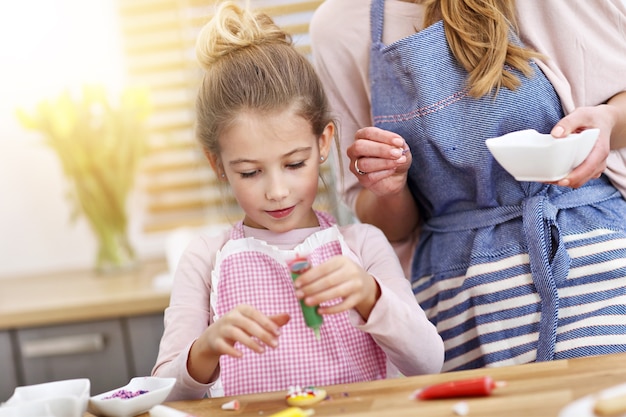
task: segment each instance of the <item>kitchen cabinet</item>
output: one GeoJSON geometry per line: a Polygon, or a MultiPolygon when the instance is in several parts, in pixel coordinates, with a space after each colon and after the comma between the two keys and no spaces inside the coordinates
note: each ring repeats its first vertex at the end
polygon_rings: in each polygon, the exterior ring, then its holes
{"type": "Polygon", "coordinates": [[[13,355],[10,333],[7,331],[0,331],[0,403],[7,400],[12,394],[16,385],[17,387],[17,377],[13,355]]]}
{"type": "Polygon", "coordinates": [[[163,312],[169,303],[170,288],[154,284],[154,279],[168,269],[165,260],[145,261],[138,269],[113,275],[102,275],[89,271],[71,271],[13,279],[0,279],[0,401],[6,400],[13,392],[16,386],[76,378],[89,378],[91,382],[91,393],[95,395],[127,384],[131,377],[149,375],[157,357],[159,344],[163,329],[163,312]]]}
{"type": "Polygon", "coordinates": [[[156,361],[160,342],[164,327],[163,318],[163,314],[152,314],[154,315],[133,316],[127,318],[128,337],[130,344],[130,354],[129,356],[134,372],[132,376],[143,376],[150,375],[152,369],[156,361]]]}
{"type": "MultiPolygon", "coordinates": [[[[22,329],[15,330],[18,363],[22,376],[19,380],[19,385],[29,385],[58,380],[78,378],[89,378],[91,382],[91,394],[95,395],[125,385],[132,377],[150,375],[158,354],[158,348],[163,329],[163,314],[152,314],[110,320],[22,329]]],[[[18,378],[2,380],[2,386],[8,395],[2,395],[8,398],[17,384],[18,378]]],[[[9,336],[7,332],[0,334],[6,337],[6,348],[7,364],[13,365],[9,336]]],[[[4,347],[4,339],[0,337],[0,347],[4,347]]],[[[1,374],[9,375],[10,368],[1,374]]]]}
{"type": "Polygon", "coordinates": [[[58,380],[78,378],[89,378],[91,382],[91,394],[95,395],[125,385],[133,376],[149,376],[157,358],[160,339],[163,331],[163,314],[151,314],[110,320],[22,329],[0,332],[0,401],[4,401],[12,394],[15,387],[21,385],[29,385],[58,380]],[[12,351],[11,334],[15,334],[17,352],[12,351]],[[18,377],[17,368],[22,376],[18,377]]]}
{"type": "Polygon", "coordinates": [[[104,392],[126,384],[130,376],[129,360],[126,354],[121,320],[103,321],[43,327],[17,330],[17,341],[23,372],[23,385],[29,385],[51,381],[78,378],[89,378],[91,382],[91,394],[104,392]]]}

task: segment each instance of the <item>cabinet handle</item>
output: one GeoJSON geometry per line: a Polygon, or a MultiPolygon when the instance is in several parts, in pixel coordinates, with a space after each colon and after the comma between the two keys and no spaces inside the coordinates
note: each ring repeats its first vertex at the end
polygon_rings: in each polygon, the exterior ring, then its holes
{"type": "Polygon", "coordinates": [[[24,358],[31,358],[88,353],[93,353],[103,350],[105,346],[105,338],[103,334],[88,334],[68,336],[26,341],[21,344],[21,353],[24,358]]]}

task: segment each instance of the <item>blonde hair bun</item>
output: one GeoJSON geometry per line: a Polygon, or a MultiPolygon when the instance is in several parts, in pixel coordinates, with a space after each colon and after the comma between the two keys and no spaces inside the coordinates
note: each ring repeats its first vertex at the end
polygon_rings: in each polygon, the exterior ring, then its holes
{"type": "Polygon", "coordinates": [[[198,36],[196,46],[196,56],[201,66],[206,69],[217,62],[220,58],[247,47],[267,43],[276,43],[291,44],[291,38],[273,22],[270,17],[262,13],[254,13],[251,9],[241,7],[234,1],[220,2],[213,17],[203,27],[198,36]]]}

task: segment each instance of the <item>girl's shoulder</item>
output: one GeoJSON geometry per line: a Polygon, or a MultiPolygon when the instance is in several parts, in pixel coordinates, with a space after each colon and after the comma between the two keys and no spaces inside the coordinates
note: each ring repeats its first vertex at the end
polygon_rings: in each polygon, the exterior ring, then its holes
{"type": "Polygon", "coordinates": [[[200,232],[195,238],[195,242],[202,245],[206,248],[213,248],[216,250],[218,250],[226,244],[231,238],[232,226],[228,225],[224,225],[220,226],[213,226],[200,232]]]}
{"type": "Polygon", "coordinates": [[[215,255],[230,239],[231,235],[232,226],[228,225],[220,225],[216,226],[212,226],[199,230],[181,230],[176,234],[172,234],[166,243],[166,252],[167,256],[188,255],[194,256],[199,255],[203,257],[215,255]]]}

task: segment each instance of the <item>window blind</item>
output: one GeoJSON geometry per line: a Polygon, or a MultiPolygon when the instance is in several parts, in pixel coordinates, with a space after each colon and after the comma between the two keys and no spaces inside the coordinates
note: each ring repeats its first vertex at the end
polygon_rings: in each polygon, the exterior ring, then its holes
{"type": "MultiPolygon", "coordinates": [[[[130,84],[147,87],[150,93],[152,112],[149,122],[149,152],[137,181],[142,208],[141,228],[144,235],[165,232],[181,227],[200,227],[213,224],[231,223],[242,218],[242,213],[232,195],[216,179],[194,135],[194,104],[202,72],[196,60],[194,48],[197,34],[214,8],[217,1],[183,0],[118,0],[126,69],[130,84]]],[[[267,13],[291,35],[298,50],[310,59],[311,49],[308,36],[309,22],[313,12],[324,0],[250,0],[250,6],[267,13]]],[[[330,163],[322,164],[325,186],[321,180],[316,208],[336,212],[337,203],[334,196],[330,163]]]]}

